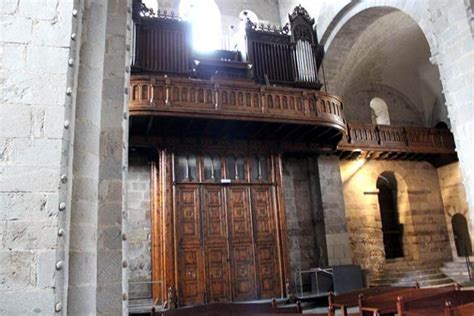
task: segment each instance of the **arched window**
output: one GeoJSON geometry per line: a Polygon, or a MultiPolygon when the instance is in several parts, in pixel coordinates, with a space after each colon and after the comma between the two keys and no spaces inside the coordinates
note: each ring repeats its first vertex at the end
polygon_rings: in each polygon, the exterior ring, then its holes
{"type": "Polygon", "coordinates": [[[398,193],[398,185],[394,173],[389,171],[383,173],[378,177],[376,185],[379,191],[378,196],[379,208],[380,208],[385,255],[387,259],[403,257],[403,244],[402,240],[403,234],[403,227],[400,223],[398,211],[398,203],[397,199],[398,193]]]}
{"type": "Polygon", "coordinates": [[[154,10],[152,11],[156,14],[158,10],[158,0],[142,0],[142,3],[149,9],[154,10]]]}
{"type": "Polygon", "coordinates": [[[259,18],[258,17],[253,11],[249,10],[244,10],[240,12],[239,17],[240,21],[244,23],[244,27],[245,29],[245,24],[247,21],[248,18],[253,24],[257,24],[259,22],[259,18]]]}
{"type": "Polygon", "coordinates": [[[220,48],[221,36],[221,18],[220,11],[214,0],[181,0],[179,7],[179,13],[183,20],[188,21],[192,24],[193,34],[193,48],[199,52],[209,52],[220,48]]]}
{"type": "Polygon", "coordinates": [[[386,103],[383,99],[376,97],[377,98],[373,98],[370,102],[370,106],[372,113],[372,122],[373,124],[384,125],[390,125],[390,118],[389,116],[388,107],[386,103]]]}

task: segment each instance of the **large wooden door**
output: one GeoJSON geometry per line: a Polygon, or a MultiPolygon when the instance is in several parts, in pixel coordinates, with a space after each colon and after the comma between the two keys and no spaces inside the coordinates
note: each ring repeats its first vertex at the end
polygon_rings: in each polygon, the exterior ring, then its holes
{"type": "Polygon", "coordinates": [[[252,215],[250,204],[249,188],[242,186],[233,186],[227,188],[229,225],[229,235],[232,270],[232,280],[233,296],[234,300],[239,301],[248,300],[257,298],[255,260],[255,251],[254,247],[252,215]]]}
{"type": "Polygon", "coordinates": [[[277,230],[273,202],[273,187],[266,185],[252,186],[252,205],[254,218],[255,232],[255,238],[257,277],[259,292],[259,298],[272,298],[279,290],[278,250],[276,234],[277,230]]]}
{"type": "Polygon", "coordinates": [[[204,302],[205,288],[204,284],[205,280],[204,262],[202,251],[202,240],[200,202],[200,189],[199,185],[193,185],[181,185],[177,187],[176,219],[177,227],[177,239],[178,271],[178,287],[180,295],[180,304],[187,305],[201,304],[204,302]]]}
{"type": "Polygon", "coordinates": [[[219,302],[231,300],[230,289],[229,261],[228,242],[228,233],[223,194],[223,189],[219,186],[203,186],[201,191],[204,240],[203,244],[206,263],[207,278],[206,282],[208,298],[206,302],[219,302]]]}
{"type": "MultiPolygon", "coordinates": [[[[262,170],[267,170],[267,166],[259,167],[260,171],[252,176],[249,165],[244,168],[236,166],[230,178],[230,172],[224,173],[225,181],[218,180],[219,170],[206,173],[200,170],[201,164],[198,159],[196,170],[186,167],[186,162],[182,163],[183,169],[175,185],[175,192],[176,270],[179,306],[219,302],[242,301],[281,296],[282,285],[280,252],[274,184],[269,176],[261,176],[262,170]],[[247,167],[247,175],[243,170],[247,167]]],[[[227,163],[222,169],[227,168],[227,163]]]]}

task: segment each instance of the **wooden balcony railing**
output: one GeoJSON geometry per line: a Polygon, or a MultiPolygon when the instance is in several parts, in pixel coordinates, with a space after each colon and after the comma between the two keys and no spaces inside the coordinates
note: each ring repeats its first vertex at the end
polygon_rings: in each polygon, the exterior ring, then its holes
{"type": "Polygon", "coordinates": [[[455,156],[455,146],[452,134],[448,129],[440,129],[417,127],[410,127],[392,126],[368,124],[348,124],[347,130],[348,132],[338,145],[338,149],[342,154],[342,158],[349,158],[354,156],[350,153],[359,153],[364,152],[369,158],[392,159],[422,159],[436,157],[442,155],[455,156]]]}
{"type": "Polygon", "coordinates": [[[342,132],[346,129],[343,111],[343,105],[340,98],[320,91],[257,85],[251,82],[245,81],[204,80],[176,77],[178,78],[168,78],[164,76],[133,76],[131,82],[130,115],[148,115],[208,118],[222,120],[239,120],[273,122],[293,124],[320,125],[336,129],[342,132]]]}

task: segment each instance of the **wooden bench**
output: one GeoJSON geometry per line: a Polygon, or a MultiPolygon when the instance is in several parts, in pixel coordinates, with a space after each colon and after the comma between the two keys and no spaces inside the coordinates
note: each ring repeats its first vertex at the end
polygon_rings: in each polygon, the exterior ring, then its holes
{"type": "Polygon", "coordinates": [[[406,289],[387,293],[366,298],[362,295],[359,296],[359,312],[361,316],[369,314],[375,316],[387,314],[389,315],[397,313],[397,305],[398,297],[405,297],[405,302],[438,295],[441,294],[455,291],[459,291],[459,287],[449,286],[448,287],[436,288],[426,288],[422,289],[416,288],[406,289]]]}
{"type": "Polygon", "coordinates": [[[444,316],[470,316],[474,315],[474,303],[471,303],[453,307],[450,301],[447,301],[446,303],[444,316]]]}
{"type": "Polygon", "coordinates": [[[448,292],[426,297],[406,301],[404,297],[398,297],[397,302],[397,310],[398,316],[419,316],[423,315],[438,316],[444,316],[447,307],[453,308],[474,302],[474,291],[466,291],[455,290],[448,292]]]}
{"type": "Polygon", "coordinates": [[[357,307],[359,303],[358,299],[361,294],[366,298],[378,295],[406,289],[412,289],[416,287],[373,287],[369,288],[357,290],[335,296],[333,293],[330,293],[328,297],[328,316],[334,316],[337,309],[341,310],[341,316],[347,316],[347,309],[351,307],[357,307]]]}
{"type": "Polygon", "coordinates": [[[288,315],[301,314],[302,312],[301,303],[298,301],[294,306],[278,306],[276,301],[274,298],[271,303],[211,303],[211,304],[180,308],[161,312],[152,313],[152,315],[175,316],[189,315],[212,316],[228,315],[231,316],[256,315],[267,315],[284,314],[288,315]]]}

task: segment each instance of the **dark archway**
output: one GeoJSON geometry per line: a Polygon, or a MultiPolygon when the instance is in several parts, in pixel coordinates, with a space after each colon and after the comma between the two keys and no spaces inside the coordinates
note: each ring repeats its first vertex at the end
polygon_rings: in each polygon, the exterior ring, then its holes
{"type": "Polygon", "coordinates": [[[447,125],[448,124],[442,121],[441,121],[437,123],[436,123],[434,127],[437,129],[449,129],[449,126],[447,125]]]}
{"type": "Polygon", "coordinates": [[[457,255],[461,257],[470,256],[472,255],[472,247],[468,228],[468,224],[466,218],[461,214],[455,214],[452,218],[452,225],[457,255]]]}
{"type": "Polygon", "coordinates": [[[378,199],[381,216],[383,239],[386,259],[390,259],[403,257],[403,244],[402,240],[403,236],[403,226],[399,221],[399,217],[397,204],[397,199],[398,191],[396,178],[393,172],[384,172],[377,178],[377,187],[379,191],[378,195],[378,199]]]}

